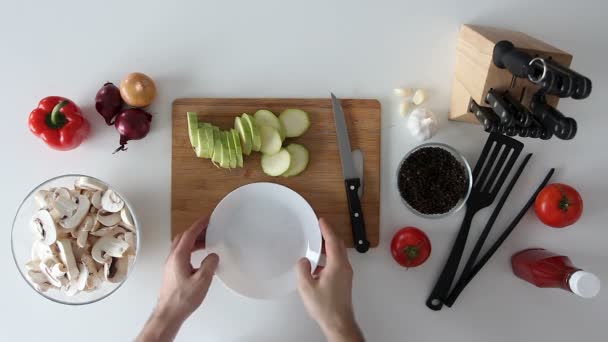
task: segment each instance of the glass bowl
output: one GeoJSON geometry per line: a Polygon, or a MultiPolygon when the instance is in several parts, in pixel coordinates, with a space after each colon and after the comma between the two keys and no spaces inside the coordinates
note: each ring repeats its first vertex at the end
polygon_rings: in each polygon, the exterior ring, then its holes
{"type": "MultiPolygon", "coordinates": [[[[36,239],[34,231],[30,228],[30,222],[34,214],[39,210],[36,202],[34,196],[38,190],[48,190],[54,187],[65,187],[69,189],[74,189],[75,180],[81,177],[89,177],[107,185],[108,184],[94,177],[84,175],[72,174],[60,176],[50,179],[35,187],[25,198],[19,207],[15,216],[13,223],[11,235],[11,245],[13,257],[18,270],[25,281],[31,288],[42,296],[55,302],[68,305],[83,305],[93,303],[101,300],[109,296],[117,290],[126,280],[131,272],[136,261],[139,250],[140,238],[140,228],[139,223],[131,205],[126,198],[116,191],[112,187],[108,187],[117,193],[123,200],[128,210],[130,211],[135,229],[135,254],[130,261],[125,278],[121,281],[116,283],[112,283],[105,281],[96,289],[90,292],[80,291],[76,294],[72,296],[68,296],[62,290],[52,287],[45,292],[38,291],[27,275],[28,272],[25,266],[31,259],[31,252],[33,243],[36,239]]],[[[95,265],[100,268],[100,263],[95,265]]]]}
{"type": "MultiPolygon", "coordinates": [[[[398,189],[400,198],[405,206],[416,215],[425,218],[442,218],[458,211],[464,206],[471,192],[473,181],[472,171],[468,162],[464,156],[455,149],[447,144],[433,142],[431,143],[426,143],[419,145],[408,152],[401,161],[397,169],[397,181],[399,178],[399,173],[404,162],[412,153],[421,149],[432,147],[440,148],[452,154],[457,161],[461,163],[465,171],[467,183],[465,192],[461,198],[452,209],[447,212],[438,214],[424,214],[413,208],[403,197],[398,189]]],[[[398,182],[397,183],[397,187],[399,187],[398,182]]]]}

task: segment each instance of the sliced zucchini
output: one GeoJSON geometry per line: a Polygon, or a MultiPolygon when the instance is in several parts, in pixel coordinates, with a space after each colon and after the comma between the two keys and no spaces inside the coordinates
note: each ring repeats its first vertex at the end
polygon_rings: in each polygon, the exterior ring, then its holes
{"type": "Polygon", "coordinates": [[[278,176],[284,173],[289,169],[291,162],[291,157],[289,152],[285,149],[281,148],[278,153],[271,155],[266,154],[262,155],[261,162],[262,168],[264,173],[270,176],[278,176]]]}
{"type": "Polygon", "coordinates": [[[288,138],[294,137],[298,137],[305,133],[310,126],[310,119],[308,113],[302,110],[298,109],[286,109],[279,115],[279,119],[283,125],[285,129],[285,133],[288,138]]]}
{"type": "Polygon", "coordinates": [[[234,141],[235,146],[235,150],[237,161],[237,166],[240,168],[244,167],[243,166],[243,158],[240,139],[239,135],[235,129],[231,129],[230,132],[232,133],[232,137],[234,141]]]}
{"type": "Polygon", "coordinates": [[[205,133],[206,127],[208,124],[200,122],[198,123],[197,136],[197,141],[195,150],[197,157],[202,158],[209,158],[209,145],[207,137],[205,133]]]}
{"type": "Polygon", "coordinates": [[[261,141],[261,145],[260,152],[271,155],[276,154],[280,150],[282,145],[282,141],[280,135],[276,129],[269,126],[259,126],[260,132],[261,141]]]}
{"type": "Polygon", "coordinates": [[[252,148],[252,134],[250,129],[244,124],[242,119],[238,115],[235,119],[235,128],[240,136],[240,140],[243,154],[250,155],[252,148]]]}
{"type": "Polygon", "coordinates": [[[215,129],[218,127],[213,127],[214,148],[212,156],[212,160],[213,164],[217,167],[219,167],[221,161],[222,155],[222,144],[219,132],[219,129],[215,129]]]}
{"type": "Polygon", "coordinates": [[[208,143],[207,148],[208,153],[207,158],[211,158],[213,157],[214,149],[214,142],[215,142],[213,134],[213,126],[209,123],[205,128],[205,135],[208,143]]]}
{"type": "Polygon", "coordinates": [[[236,168],[237,164],[236,151],[235,142],[233,137],[231,131],[227,131],[223,132],[226,136],[229,153],[229,167],[232,168],[236,168]]]}
{"type": "Polygon", "coordinates": [[[309,160],[309,152],[303,145],[293,143],[285,148],[289,153],[291,157],[291,161],[289,169],[281,175],[287,177],[296,176],[305,170],[308,164],[309,160]]]}
{"type": "Polygon", "coordinates": [[[193,148],[196,149],[196,146],[198,142],[198,137],[197,133],[198,129],[198,117],[196,112],[187,112],[187,120],[188,130],[190,142],[193,148]]]}
{"type": "Polygon", "coordinates": [[[254,115],[255,121],[258,126],[269,126],[274,128],[278,131],[281,136],[283,142],[285,138],[285,129],[282,124],[280,120],[276,116],[276,115],[269,110],[262,109],[257,111],[254,115]]]}
{"type": "Polygon", "coordinates": [[[220,135],[221,145],[220,166],[220,167],[225,168],[230,168],[230,158],[228,141],[227,136],[225,132],[221,132],[220,135]]]}
{"type": "Polygon", "coordinates": [[[260,136],[259,129],[256,124],[254,118],[246,113],[242,114],[242,118],[247,125],[251,133],[252,137],[252,151],[260,151],[261,147],[261,140],[260,136]]]}

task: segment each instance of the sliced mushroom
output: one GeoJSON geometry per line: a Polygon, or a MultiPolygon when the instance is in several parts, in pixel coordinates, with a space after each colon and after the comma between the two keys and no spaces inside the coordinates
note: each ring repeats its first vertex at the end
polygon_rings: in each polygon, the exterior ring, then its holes
{"type": "Polygon", "coordinates": [[[27,271],[40,272],[40,260],[38,259],[34,259],[25,264],[25,268],[27,271]]]}
{"type": "Polygon", "coordinates": [[[135,228],[132,216],[130,212],[126,206],[120,212],[122,222],[121,225],[122,226],[131,231],[135,231],[135,228]]]}
{"type": "Polygon", "coordinates": [[[96,288],[101,284],[102,280],[97,271],[97,268],[95,263],[91,256],[87,254],[82,256],[81,262],[87,266],[88,277],[86,283],[85,290],[92,290],[96,288]]]}
{"type": "Polygon", "coordinates": [[[108,187],[103,183],[95,179],[88,177],[86,177],[82,176],[84,177],[79,177],[75,182],[75,187],[82,189],[98,191],[105,191],[108,187]]]}
{"type": "Polygon", "coordinates": [[[77,246],[81,248],[85,248],[86,245],[89,232],[93,229],[95,219],[90,215],[85,218],[85,219],[79,228],[78,231],[77,238],[76,236],[77,242],[77,246]]]}
{"type": "Polygon", "coordinates": [[[27,276],[28,280],[33,283],[36,284],[40,284],[47,283],[47,278],[43,273],[39,272],[32,271],[28,271],[27,276]]]}
{"type": "Polygon", "coordinates": [[[115,226],[107,227],[103,227],[91,233],[92,235],[96,236],[101,237],[109,235],[114,236],[121,233],[125,233],[127,231],[122,227],[121,227],[117,225],[115,226]]]}
{"type": "Polygon", "coordinates": [[[67,269],[66,271],[64,266],[63,268],[65,271],[60,275],[60,270],[53,272],[53,268],[57,265],[61,265],[55,258],[50,258],[45,260],[40,263],[40,267],[41,273],[45,275],[47,279],[50,284],[56,287],[60,287],[63,285],[61,279],[61,278],[65,276],[67,269]]]}
{"type": "Polygon", "coordinates": [[[92,196],[91,198],[91,202],[94,208],[98,209],[98,210],[102,208],[102,202],[101,204],[102,195],[102,191],[95,191],[92,196]]]}
{"type": "Polygon", "coordinates": [[[104,226],[108,227],[117,225],[121,220],[120,214],[116,213],[108,212],[104,210],[100,210],[97,214],[97,221],[103,225],[104,226]]]}
{"type": "Polygon", "coordinates": [[[120,283],[125,279],[128,269],[132,257],[127,257],[123,258],[112,258],[111,263],[104,264],[104,279],[111,283],[120,283]]]}
{"type": "Polygon", "coordinates": [[[77,288],[80,292],[86,288],[87,282],[89,275],[89,271],[87,265],[83,262],[81,262],[79,266],[79,274],[76,284],[77,282],[77,288]]]}
{"type": "Polygon", "coordinates": [[[62,218],[66,217],[73,216],[79,206],[71,197],[67,198],[63,197],[58,197],[52,204],[53,209],[57,211],[61,216],[62,218]]]}
{"type": "Polygon", "coordinates": [[[106,263],[110,261],[108,257],[112,257],[119,258],[123,256],[123,255],[129,247],[129,244],[125,241],[120,240],[112,236],[103,236],[93,245],[91,253],[92,258],[97,262],[101,264],[106,263]]]}
{"type": "Polygon", "coordinates": [[[32,218],[31,225],[34,229],[39,235],[40,240],[46,245],[50,245],[56,241],[57,237],[57,228],[53,219],[49,212],[45,210],[40,210],[36,212],[32,218]]]}
{"type": "Polygon", "coordinates": [[[52,205],[53,201],[51,192],[46,190],[39,190],[35,193],[34,197],[39,209],[49,209],[52,205]]]}
{"type": "Polygon", "coordinates": [[[34,260],[43,260],[49,257],[51,257],[55,255],[53,251],[50,246],[45,244],[40,240],[35,240],[32,246],[31,255],[31,259],[34,260]]]}
{"type": "Polygon", "coordinates": [[[121,235],[123,236],[118,238],[123,240],[125,241],[129,244],[129,248],[128,249],[125,253],[127,255],[135,255],[136,246],[135,243],[135,234],[131,232],[127,232],[121,235]]]}
{"type": "Polygon", "coordinates": [[[57,201],[60,197],[67,199],[71,199],[72,195],[69,189],[62,187],[58,187],[60,188],[56,188],[52,189],[52,197],[53,201],[57,201]]]}
{"type": "Polygon", "coordinates": [[[79,195],[78,200],[78,207],[73,215],[61,220],[60,223],[61,226],[67,229],[72,229],[78,226],[83,220],[88,213],[90,205],[90,202],[88,198],[82,195],[79,195]]]}
{"type": "Polygon", "coordinates": [[[124,202],[117,193],[112,190],[108,190],[103,193],[101,200],[102,208],[106,211],[116,213],[122,210],[124,206],[124,202]]]}
{"type": "Polygon", "coordinates": [[[62,239],[57,241],[57,246],[59,247],[60,255],[61,262],[66,266],[66,272],[67,278],[71,281],[77,278],[78,274],[78,267],[76,263],[71,243],[69,239],[62,239]]]}

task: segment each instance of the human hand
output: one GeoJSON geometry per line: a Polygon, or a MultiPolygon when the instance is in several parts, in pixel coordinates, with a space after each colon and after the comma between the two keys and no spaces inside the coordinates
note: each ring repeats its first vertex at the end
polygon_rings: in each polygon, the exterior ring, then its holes
{"type": "Polygon", "coordinates": [[[205,247],[205,236],[209,218],[203,217],[198,220],[186,231],[176,236],[172,242],[171,251],[166,263],[164,273],[157,310],[163,312],[172,319],[183,321],[199,307],[206,296],[219,261],[219,257],[215,254],[208,255],[197,270],[192,267],[191,258],[192,253],[205,247]]]}
{"type": "Polygon", "coordinates": [[[320,326],[329,341],[363,341],[363,337],[355,321],[352,302],[352,291],[353,271],[348,259],[346,249],[343,242],[335,233],[332,228],[323,218],[319,222],[322,234],[325,241],[326,261],[326,266],[319,271],[317,275],[311,275],[311,265],[307,258],[300,259],[297,264],[298,276],[298,290],[308,313],[320,326]]]}

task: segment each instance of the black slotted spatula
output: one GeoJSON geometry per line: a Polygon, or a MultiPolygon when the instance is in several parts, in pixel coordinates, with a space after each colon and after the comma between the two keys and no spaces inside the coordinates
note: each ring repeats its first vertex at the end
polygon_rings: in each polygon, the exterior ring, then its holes
{"type": "Polygon", "coordinates": [[[484,146],[473,172],[473,186],[466,205],[466,211],[464,219],[447,261],[426,303],[427,307],[436,311],[441,309],[443,305],[443,300],[447,297],[461,260],[473,218],[478,211],[491,205],[495,199],[523,148],[524,144],[510,137],[496,133],[491,133],[484,146]]]}

